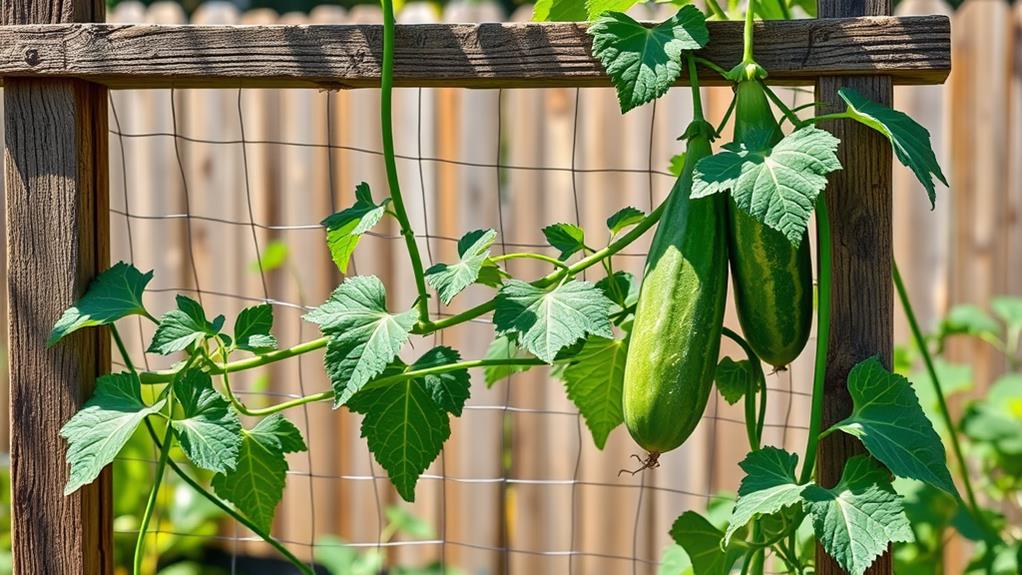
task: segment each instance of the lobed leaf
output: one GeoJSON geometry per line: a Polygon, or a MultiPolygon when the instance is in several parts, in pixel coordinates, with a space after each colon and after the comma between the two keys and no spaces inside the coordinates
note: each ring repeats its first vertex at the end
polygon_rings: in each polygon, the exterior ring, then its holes
{"type": "Polygon", "coordinates": [[[624,384],[624,369],[627,352],[627,339],[608,339],[591,335],[587,340],[579,353],[563,371],[560,376],[565,383],[567,394],[578,408],[592,434],[596,447],[602,450],[611,431],[623,422],[622,400],[624,384]]]}
{"type": "Polygon", "coordinates": [[[734,507],[724,540],[727,544],[736,531],[746,525],[757,516],[774,514],[801,502],[801,494],[805,486],[798,483],[795,474],[798,459],[797,455],[775,447],[769,446],[749,453],[739,466],[747,473],[741,483],[738,493],[739,497],[734,507]]]}
{"type": "Polygon", "coordinates": [[[694,573],[701,575],[727,575],[733,566],[745,552],[747,546],[744,541],[734,540],[724,545],[724,533],[695,511],[686,511],[676,519],[670,530],[670,535],[675,542],[683,547],[689,557],[694,573]]]}
{"type": "Polygon", "coordinates": [[[276,348],[278,343],[275,337],[270,333],[273,323],[273,312],[271,304],[262,304],[242,309],[235,323],[235,343],[239,349],[259,353],[265,352],[276,348]]]}
{"type": "Polygon", "coordinates": [[[559,351],[590,334],[611,339],[613,335],[608,315],[611,303],[592,282],[573,280],[549,290],[538,288],[520,280],[510,280],[497,294],[493,319],[499,334],[516,334],[520,344],[537,357],[551,364],[559,351]]]}
{"type": "Polygon", "coordinates": [[[459,263],[451,264],[439,263],[432,266],[425,271],[426,282],[437,291],[441,301],[448,306],[455,296],[467,287],[478,280],[483,267],[490,253],[489,249],[496,236],[496,231],[488,229],[486,230],[475,230],[464,235],[458,242],[459,263]]]}
{"type": "Polygon", "coordinates": [[[332,259],[342,273],[346,273],[351,255],[357,247],[362,235],[375,226],[384,215],[389,198],[378,204],[374,203],[369,186],[366,182],[362,182],[357,185],[355,190],[356,202],[350,207],[327,217],[321,223],[326,229],[327,243],[332,259]]]}
{"type": "Polygon", "coordinates": [[[946,465],[945,451],[940,439],[924,412],[910,383],[902,376],[888,372],[876,357],[858,363],[848,375],[848,387],[853,403],[852,415],[832,426],[861,440],[868,451],[896,475],[923,481],[956,497],[957,491],[946,465]]]}
{"type": "Polygon", "coordinates": [[[653,100],[666,93],[678,78],[682,70],[682,52],[700,49],[710,41],[703,13],[691,4],[681,8],[674,16],[650,28],[620,12],[608,12],[599,17],[588,29],[588,33],[593,36],[593,56],[600,60],[616,89],[621,109],[624,112],[653,100]]]}
{"type": "Polygon", "coordinates": [[[559,259],[564,260],[574,254],[583,250],[585,246],[584,241],[584,231],[580,227],[573,224],[563,223],[556,223],[543,228],[542,231],[548,243],[553,247],[559,250],[559,259]]]}
{"type": "Polygon", "coordinates": [[[216,336],[224,321],[223,316],[219,316],[212,322],[208,321],[200,304],[184,295],[177,295],[176,300],[178,309],[169,311],[161,317],[152,341],[147,351],[153,353],[167,355],[184,350],[208,337],[216,336]]]}
{"type": "Polygon", "coordinates": [[[234,468],[237,463],[239,450],[242,442],[240,421],[228,402],[214,389],[209,374],[192,368],[173,384],[173,392],[183,412],[183,418],[171,420],[171,425],[183,451],[196,466],[214,472],[224,473],[234,468]]]}
{"type": "Polygon", "coordinates": [[[714,378],[718,391],[728,404],[733,405],[743,398],[756,381],[756,374],[751,361],[747,359],[736,361],[726,356],[721,359],[716,368],[714,378]]]}
{"type": "Polygon", "coordinates": [[[47,341],[47,346],[52,346],[68,335],[82,328],[109,324],[128,315],[146,315],[147,312],[142,301],[144,290],[153,277],[152,271],[143,274],[135,267],[124,262],[119,262],[100,274],[91,282],[85,294],[71,307],[66,310],[54,325],[47,341]]]}
{"type": "Polygon", "coordinates": [[[147,416],[158,413],[165,405],[166,399],[161,399],[148,407],[141,398],[141,383],[134,373],[120,373],[101,376],[97,381],[95,392],[76,414],[61,428],[60,435],[68,441],[66,459],[70,467],[69,477],[64,491],[65,495],[72,493],[84,485],[91,483],[97,478],[105,466],[111,463],[135,431],[138,426],[147,416]]]}

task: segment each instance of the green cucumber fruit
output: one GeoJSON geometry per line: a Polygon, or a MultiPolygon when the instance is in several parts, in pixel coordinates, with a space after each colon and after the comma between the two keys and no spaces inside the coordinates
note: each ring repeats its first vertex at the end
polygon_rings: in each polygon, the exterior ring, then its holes
{"type": "MultiPolygon", "coordinates": [[[[759,358],[778,369],[784,368],[800,354],[807,342],[812,323],[813,299],[810,250],[807,232],[798,247],[794,247],[782,233],[766,226],[738,207],[729,195],[729,243],[730,263],[738,318],[745,338],[759,358]]],[[[734,140],[750,147],[771,147],[782,139],[783,135],[773,113],[763,87],[757,79],[739,82],[737,89],[734,131],[734,140]]]]}
{"type": "Polygon", "coordinates": [[[624,421],[632,437],[650,456],[644,467],[652,466],[659,454],[676,448],[688,438],[700,420],[709,397],[719,350],[727,290],[726,200],[722,195],[690,200],[694,166],[701,158],[711,155],[710,138],[713,129],[703,122],[691,127],[684,167],[668,198],[648,254],[625,364],[623,404],[624,421]]]}

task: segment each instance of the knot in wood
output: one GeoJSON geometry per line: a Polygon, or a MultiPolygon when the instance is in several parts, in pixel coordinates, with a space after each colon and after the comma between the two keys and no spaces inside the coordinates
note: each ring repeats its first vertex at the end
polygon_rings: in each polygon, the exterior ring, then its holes
{"type": "Polygon", "coordinates": [[[37,49],[33,48],[26,48],[24,55],[24,59],[27,64],[34,67],[39,64],[40,60],[39,53],[37,49]]]}

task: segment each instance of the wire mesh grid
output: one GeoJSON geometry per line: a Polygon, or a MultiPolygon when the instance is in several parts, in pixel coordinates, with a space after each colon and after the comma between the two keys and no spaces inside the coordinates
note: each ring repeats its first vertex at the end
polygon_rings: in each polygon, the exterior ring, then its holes
{"type": "MultiPolygon", "coordinates": [[[[546,369],[534,369],[485,388],[480,373],[473,373],[473,394],[439,458],[420,479],[414,505],[402,504],[358,433],[359,417],[323,403],[305,405],[286,414],[303,432],[310,451],[290,457],[285,496],[271,532],[309,562],[335,549],[380,553],[387,566],[440,564],[446,573],[655,573],[674,517],[686,509],[703,510],[710,501],[730,502],[739,479],[745,439],[740,406],[727,406],[714,392],[700,426],[685,446],[661,458],[661,468],[634,475],[618,473],[637,451],[623,429],[615,430],[603,451],[596,450],[578,411],[546,369]],[[405,506],[431,526],[430,533],[392,533],[387,508],[405,506]]],[[[376,91],[236,90],[113,92],[110,99],[112,256],[156,272],[148,305],[154,312],[169,309],[177,292],[198,298],[210,313],[233,317],[243,306],[266,301],[275,307],[275,331],[284,346],[319,336],[315,326],[301,321],[302,312],[322,302],[341,278],[328,256],[320,220],[352,202],[355,183],[367,180],[378,198],[385,194],[376,91]]],[[[626,204],[649,210],[667,195],[674,178],[666,169],[690,110],[688,89],[675,89],[657,103],[620,117],[613,92],[603,89],[510,90],[402,89],[395,91],[396,141],[404,195],[426,265],[456,259],[455,244],[463,232],[492,226],[498,233],[494,251],[548,250],[539,228],[561,220],[583,226],[592,241],[603,241],[604,218],[626,204]]],[[[765,443],[797,449],[804,443],[810,370],[802,359],[788,371],[770,375],[765,443]]],[[[319,354],[312,353],[233,379],[240,395],[255,406],[328,389],[319,354]]],[[[415,292],[401,238],[386,222],[366,236],[355,254],[350,275],[375,274],[385,281],[391,310],[410,306],[415,292]]],[[[154,540],[213,540],[223,549],[227,573],[257,573],[248,556],[271,554],[247,529],[225,521],[214,533],[182,530],[172,494],[153,521],[154,540]]],[[[487,317],[410,343],[411,355],[440,344],[456,347],[465,358],[482,357],[493,331],[487,317]]],[[[447,316],[485,300],[486,289],[472,287],[450,306],[430,306],[437,316],[447,316]]],[[[141,322],[124,326],[132,352],[141,358],[153,328],[141,322]]],[[[619,268],[640,273],[648,238],[615,257],[619,268]]],[[[536,277],[545,270],[534,262],[510,261],[510,272],[522,278],[536,277]]],[[[720,116],[730,96],[725,90],[707,90],[710,116],[720,116]]],[[[120,461],[155,465],[157,452],[127,453],[120,461]]],[[[167,358],[144,357],[147,370],[169,366],[167,358]]],[[[116,524],[121,537],[134,536],[133,525],[116,524]]],[[[722,354],[739,354],[725,344],[722,354]]],[[[585,279],[601,277],[590,268],[585,279]]],[[[792,91],[793,103],[805,97],[792,91]]]]}

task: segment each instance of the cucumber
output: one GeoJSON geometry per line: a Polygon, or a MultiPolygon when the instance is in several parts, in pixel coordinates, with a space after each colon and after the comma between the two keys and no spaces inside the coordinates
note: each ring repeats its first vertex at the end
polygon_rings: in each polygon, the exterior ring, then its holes
{"type": "Polygon", "coordinates": [[[634,440],[650,454],[643,467],[653,467],[659,454],[676,448],[688,438],[699,422],[709,397],[719,350],[727,287],[726,198],[717,195],[695,200],[689,199],[695,163],[711,154],[710,139],[712,128],[702,123],[691,128],[683,170],[668,198],[648,254],[625,364],[623,411],[626,426],[634,440]]]}
{"type": "MultiPolygon", "coordinates": [[[[738,207],[729,195],[729,253],[737,314],[744,336],[755,353],[764,361],[781,370],[797,357],[806,345],[811,327],[813,308],[811,261],[807,232],[796,249],[780,232],[766,226],[738,207]]],[[[739,82],[737,89],[734,131],[734,141],[752,146],[765,144],[771,147],[784,138],[762,86],[756,79],[739,82]]]]}

